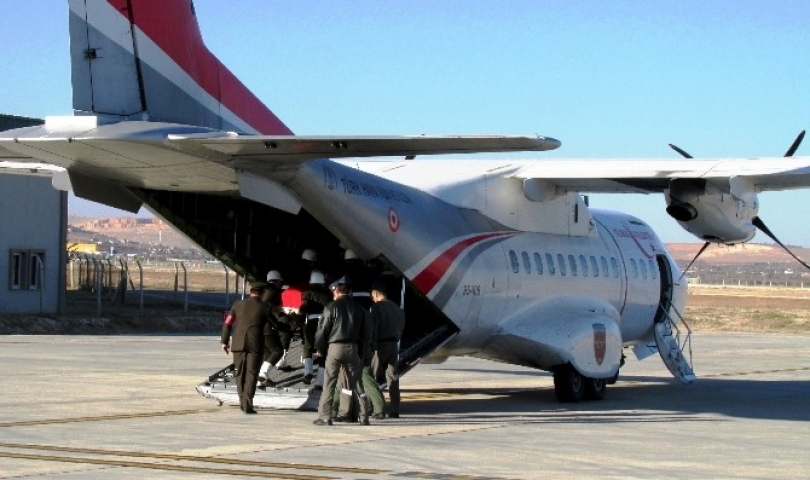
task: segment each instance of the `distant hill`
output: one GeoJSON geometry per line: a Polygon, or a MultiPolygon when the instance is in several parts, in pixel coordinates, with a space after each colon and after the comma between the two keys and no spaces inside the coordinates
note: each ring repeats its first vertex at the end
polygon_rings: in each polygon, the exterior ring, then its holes
{"type": "Polygon", "coordinates": [[[114,240],[119,243],[126,242],[131,242],[165,246],[170,248],[193,249],[199,249],[196,245],[181,233],[165,222],[158,218],[140,218],[132,217],[102,218],[68,217],[69,230],[68,241],[94,241],[89,238],[96,238],[96,241],[105,241],[114,240]]]}
{"type": "Polygon", "coordinates": [[[96,245],[97,252],[104,254],[135,256],[142,259],[163,261],[174,259],[211,261],[214,259],[181,233],[168,224],[157,218],[138,218],[134,217],[104,218],[69,217],[68,224],[67,240],[69,244],[73,243],[84,244],[91,243],[96,245]]]}
{"type": "MultiPolygon", "coordinates": [[[[107,244],[136,244],[158,246],[173,249],[202,251],[192,242],[170,225],[158,218],[138,218],[132,217],[102,218],[69,217],[68,221],[69,227],[68,240],[72,242],[89,242],[107,244]]],[[[698,261],[697,266],[733,266],[763,264],[786,264],[799,271],[804,269],[778,245],[768,244],[749,244],[726,246],[711,245],[702,255],[698,261]]],[[[672,243],[665,245],[682,269],[688,264],[703,244],[697,243],[672,243]]],[[[791,247],[800,258],[810,261],[810,248],[791,247]]],[[[109,247],[104,247],[99,250],[107,251],[109,247]]]]}
{"type": "MultiPolygon", "coordinates": [[[[759,244],[750,243],[731,246],[710,245],[702,255],[699,261],[720,265],[725,264],[777,263],[796,263],[796,261],[779,246],[774,244],[759,244]]],[[[665,246],[680,265],[688,264],[703,245],[699,243],[672,243],[665,246]]],[[[810,248],[788,246],[796,255],[806,261],[810,261],[810,248]]],[[[798,263],[797,267],[802,268],[798,263]]]]}

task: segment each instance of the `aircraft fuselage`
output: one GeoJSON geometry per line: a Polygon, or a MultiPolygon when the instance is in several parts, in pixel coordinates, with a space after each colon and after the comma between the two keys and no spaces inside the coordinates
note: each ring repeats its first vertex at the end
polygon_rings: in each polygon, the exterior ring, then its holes
{"type": "MultiPolygon", "coordinates": [[[[680,271],[651,227],[632,216],[604,211],[578,212],[590,222],[586,235],[575,235],[529,232],[512,229],[473,209],[460,207],[412,186],[401,184],[341,163],[326,160],[306,163],[276,176],[300,200],[302,205],[346,246],[368,258],[382,257],[399,270],[460,329],[459,334],[442,347],[441,355],[472,355],[550,370],[578,355],[577,348],[591,352],[599,334],[590,331],[592,324],[607,325],[607,341],[626,346],[649,340],[663,295],[680,311],[685,303],[685,283],[675,283],[680,271]],[[567,316],[588,324],[567,329],[564,320],[567,316]],[[524,325],[523,315],[534,320],[524,325]],[[542,338],[554,336],[554,341],[544,342],[542,338]],[[504,340],[514,345],[505,349],[504,340]]],[[[614,375],[619,361],[614,344],[612,361],[579,368],[594,377],[614,375]]]]}

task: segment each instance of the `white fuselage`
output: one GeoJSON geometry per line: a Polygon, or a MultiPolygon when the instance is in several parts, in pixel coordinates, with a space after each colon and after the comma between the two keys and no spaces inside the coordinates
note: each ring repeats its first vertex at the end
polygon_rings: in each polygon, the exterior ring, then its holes
{"type": "MultiPolygon", "coordinates": [[[[520,349],[543,350],[543,337],[554,335],[555,323],[568,318],[578,319],[597,311],[597,321],[614,324],[622,346],[649,340],[664,288],[673,308],[681,310],[685,302],[685,283],[675,283],[681,273],[650,226],[633,217],[613,212],[584,210],[581,203],[568,204],[580,225],[560,233],[521,230],[507,226],[474,209],[446,202],[434,193],[388,179],[336,162],[326,160],[302,164],[294,173],[284,172],[278,179],[298,197],[305,208],[339,238],[343,244],[368,258],[382,255],[397,268],[460,329],[459,334],[442,348],[443,355],[473,355],[543,368],[560,361],[560,354],[539,355],[534,351],[521,355],[520,349]],[[529,346],[516,345],[505,353],[503,344],[491,342],[498,335],[531,339],[529,346]],[[551,333],[534,327],[544,323],[551,333]],[[571,235],[568,231],[585,232],[571,235]]],[[[527,211],[537,216],[530,221],[544,223],[544,204],[528,204],[520,222],[528,223],[527,211]]],[[[475,190],[481,187],[470,179],[450,187],[456,197],[464,197],[463,188],[475,190]]],[[[513,204],[530,203],[524,198],[515,198],[513,204]]],[[[547,347],[555,351],[560,347],[552,342],[547,347]]],[[[428,171],[423,175],[435,182],[428,171]]]]}

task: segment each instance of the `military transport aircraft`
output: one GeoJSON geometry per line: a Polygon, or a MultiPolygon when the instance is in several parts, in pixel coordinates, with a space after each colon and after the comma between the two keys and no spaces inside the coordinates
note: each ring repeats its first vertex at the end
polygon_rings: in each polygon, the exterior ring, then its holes
{"type": "Polygon", "coordinates": [[[662,193],[669,213],[687,230],[708,243],[734,244],[751,240],[757,227],[770,234],[758,215],[757,192],[810,186],[810,158],[792,157],[801,140],[801,135],[784,157],[747,159],[631,160],[412,160],[426,154],[552,150],[561,144],[553,138],[492,136],[336,137],[296,136],[204,46],[191,0],[69,0],[74,117],[48,117],[44,125],[0,133],[0,167],[52,174],[56,188],[72,189],[77,196],[133,212],[145,205],[233,269],[250,278],[262,278],[269,269],[292,269],[301,251],[312,247],[323,258],[340,259],[345,248],[382,263],[401,285],[400,299],[409,319],[402,345],[402,369],[454,355],[475,356],[552,372],[558,400],[602,399],[624,361],[624,349],[632,347],[639,359],[658,351],[673,375],[686,383],[696,378],[684,352],[689,337],[681,318],[686,299],[686,280],[656,234],[645,222],[623,213],[590,209],[582,193],[662,193]],[[401,157],[370,161],[358,157],[401,157]]]}

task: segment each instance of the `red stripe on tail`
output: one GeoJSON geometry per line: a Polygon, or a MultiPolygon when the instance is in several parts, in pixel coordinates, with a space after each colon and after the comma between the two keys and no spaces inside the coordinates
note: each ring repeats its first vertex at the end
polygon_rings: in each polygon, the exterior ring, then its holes
{"type": "MultiPolygon", "coordinates": [[[[132,20],[137,27],[153,41],[209,94],[220,101],[223,105],[260,133],[268,135],[288,135],[292,133],[245,85],[212,54],[204,44],[196,18],[192,12],[190,0],[131,0],[134,12],[132,20]]],[[[127,0],[107,0],[115,8],[127,17],[127,0]]]]}

